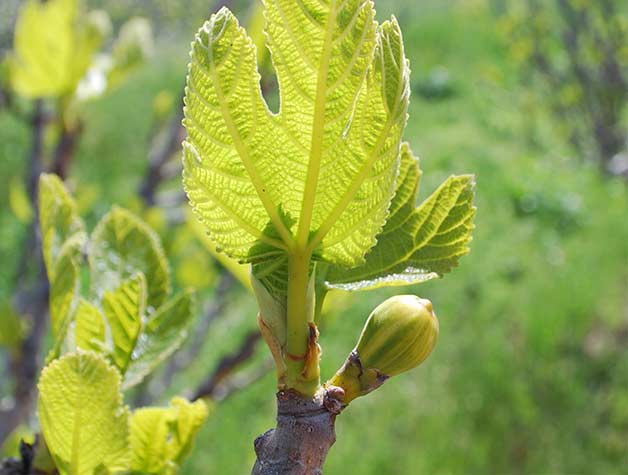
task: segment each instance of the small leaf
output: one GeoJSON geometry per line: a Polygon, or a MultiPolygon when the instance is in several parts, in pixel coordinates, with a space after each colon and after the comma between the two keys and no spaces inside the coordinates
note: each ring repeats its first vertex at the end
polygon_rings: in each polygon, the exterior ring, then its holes
{"type": "Polygon", "coordinates": [[[130,439],[132,454],[132,470],[137,472],[155,474],[163,473],[168,468],[174,468],[175,473],[177,467],[190,452],[197,434],[208,415],[207,405],[201,400],[191,403],[182,398],[174,398],[168,408],[151,407],[139,409],[134,412],[131,419],[131,435],[130,439]]]}
{"type": "Polygon", "coordinates": [[[158,308],[165,300],[170,292],[170,275],[167,261],[159,238],[146,223],[130,212],[118,207],[114,207],[111,211],[103,217],[93,232],[90,244],[89,260],[91,271],[93,293],[100,299],[106,291],[114,290],[124,281],[139,272],[144,273],[148,286],[148,293],[147,304],[154,309],[158,308]]]}
{"type": "MultiPolygon", "coordinates": [[[[68,328],[73,319],[78,301],[80,289],[80,282],[79,267],[77,261],[76,248],[66,245],[65,250],[59,257],[53,269],[50,287],[50,312],[53,334],[57,339],[64,339],[68,328]]],[[[73,241],[68,241],[69,245],[73,241]]]]}
{"type": "Polygon", "coordinates": [[[12,87],[19,93],[30,98],[59,97],[73,92],[91,64],[94,54],[102,43],[103,37],[94,34],[90,25],[83,20],[84,16],[78,0],[50,0],[43,2],[36,0],[28,0],[20,11],[15,30],[14,50],[10,65],[12,87]]]}
{"type": "Polygon", "coordinates": [[[120,376],[117,370],[106,362],[104,358],[94,353],[79,351],[64,356],[44,368],[39,383],[39,410],[42,432],[57,467],[62,475],[92,475],[98,467],[103,466],[109,473],[127,469],[130,459],[130,454],[128,446],[128,427],[129,411],[123,404],[120,388],[120,376]]]}
{"type": "Polygon", "coordinates": [[[104,348],[106,333],[105,323],[103,315],[100,310],[85,299],[80,299],[75,318],[75,342],[77,349],[92,350],[96,352],[102,352],[104,348]]]}
{"type": "Polygon", "coordinates": [[[168,458],[179,465],[191,451],[194,444],[196,435],[204,423],[208,415],[208,408],[206,403],[202,400],[198,400],[192,403],[181,397],[174,397],[171,402],[172,406],[177,409],[177,413],[176,422],[173,428],[173,437],[168,447],[168,458]]]}
{"type": "Polygon", "coordinates": [[[170,436],[170,428],[176,416],[176,411],[171,408],[148,407],[135,410],[131,416],[130,425],[131,471],[147,474],[162,474],[168,462],[168,456],[166,447],[170,436]]]}
{"type": "Polygon", "coordinates": [[[68,240],[73,239],[72,247],[78,252],[86,239],[85,226],[77,211],[76,204],[59,177],[53,174],[42,174],[39,183],[39,210],[43,252],[49,279],[53,282],[55,275],[55,265],[63,247],[68,240]]]}
{"type": "Polygon", "coordinates": [[[182,292],[169,300],[153,314],[146,324],[144,330],[139,337],[128,368],[123,385],[125,389],[138,384],[160,364],[174,353],[183,343],[188,336],[190,327],[193,320],[193,294],[189,292],[182,292]]]}
{"type": "Polygon", "coordinates": [[[413,284],[442,276],[456,266],[460,258],[468,253],[475,213],[473,202],[475,182],[472,176],[454,176],[445,181],[429,198],[415,209],[415,202],[420,176],[418,161],[413,157],[409,146],[405,143],[402,148],[402,157],[400,173],[386,226],[378,237],[378,244],[367,254],[365,263],[355,268],[330,267],[326,273],[327,287],[348,290],[366,290],[384,286],[413,284]]]}
{"type": "Polygon", "coordinates": [[[105,293],[103,300],[104,313],[110,327],[114,345],[112,357],[120,372],[124,374],[129,366],[142,326],[142,321],[146,308],[146,282],[143,274],[139,273],[135,276],[122,284],[118,289],[105,293]]]}

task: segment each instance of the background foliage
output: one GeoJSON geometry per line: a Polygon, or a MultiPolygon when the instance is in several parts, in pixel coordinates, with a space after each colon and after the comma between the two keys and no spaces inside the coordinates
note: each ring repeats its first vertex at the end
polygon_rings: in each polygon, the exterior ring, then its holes
{"type": "MultiPolygon", "coordinates": [[[[423,199],[452,172],[474,172],[478,183],[476,228],[471,254],[445,282],[429,282],[410,290],[433,301],[441,323],[441,340],[427,364],[349,408],[357,416],[342,420],[338,427],[339,442],[331,451],[325,472],[330,475],[345,473],[348,460],[355,474],[380,474],[623,473],[628,462],[628,198],[625,180],[603,177],[595,166],[583,161],[543,98],[544,85],[522,80],[521,64],[504,13],[508,3],[498,0],[380,0],[377,6],[380,20],[394,12],[399,18],[411,64],[413,92],[406,135],[425,172],[419,199],[423,199]]],[[[155,56],[119,88],[85,107],[85,127],[69,180],[90,230],[114,202],[138,210],[137,191],[145,174],[157,103],[176,102],[184,81],[190,37],[208,14],[207,2],[154,2],[97,0],[89,4],[109,11],[116,27],[135,14],[150,17],[157,39],[155,56]]],[[[244,473],[253,462],[252,439],[272,425],[274,415],[273,376],[268,376],[223,402],[209,418],[183,473],[244,473]]],[[[10,197],[12,177],[24,178],[30,143],[29,127],[4,108],[0,112],[0,255],[4,270],[0,275],[0,301],[11,296],[21,242],[28,231],[10,197]]],[[[173,386],[161,396],[160,404],[193,388],[224,351],[232,349],[255,323],[255,304],[243,288],[230,294],[226,314],[214,323],[199,358],[173,375],[173,386]]],[[[177,289],[195,282],[211,298],[216,268],[190,231],[170,234],[165,222],[172,210],[148,212],[147,220],[161,231],[166,248],[177,250],[173,272],[177,289]]],[[[333,315],[323,336],[322,376],[330,376],[355,341],[355,330],[386,293],[371,292],[333,315]]],[[[1,24],[0,47],[10,46],[9,25],[1,24]]],[[[1,382],[0,405],[10,404],[10,387],[1,382]]],[[[11,1],[0,5],[0,18],[5,22],[4,8],[10,10],[11,1]]],[[[236,2],[235,10],[247,11],[247,2],[236,2]]],[[[17,331],[2,329],[0,341],[17,331]]],[[[175,179],[169,189],[180,191],[180,182],[175,179]]]]}

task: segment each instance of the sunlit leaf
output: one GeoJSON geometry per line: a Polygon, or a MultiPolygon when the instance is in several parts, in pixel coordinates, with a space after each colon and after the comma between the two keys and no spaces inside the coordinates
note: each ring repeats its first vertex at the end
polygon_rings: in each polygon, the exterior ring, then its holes
{"type": "Polygon", "coordinates": [[[105,321],[102,312],[95,306],[86,300],[81,298],[78,305],[75,318],[75,330],[74,334],[76,347],[86,350],[92,350],[98,352],[103,352],[106,335],[105,321]]]}
{"type": "MultiPolygon", "coordinates": [[[[230,12],[223,8],[200,29],[193,44],[186,92],[185,125],[189,134],[184,146],[184,182],[191,204],[219,249],[237,260],[249,262],[284,261],[296,248],[309,249],[317,259],[345,265],[359,264],[381,230],[394,189],[401,135],[405,126],[409,93],[408,82],[409,69],[396,19],[376,25],[372,2],[359,0],[335,2],[273,0],[265,3],[268,44],[279,81],[281,108],[277,115],[270,113],[260,91],[255,46],[230,12]]],[[[283,264],[268,264],[280,269],[283,264]]]]}
{"type": "Polygon", "coordinates": [[[208,415],[208,408],[206,403],[202,400],[198,400],[192,403],[181,397],[176,397],[172,399],[171,404],[177,411],[177,415],[176,422],[173,428],[173,436],[168,447],[168,457],[176,463],[180,463],[191,451],[195,442],[195,438],[206,419],[208,415]]]}
{"type": "Polygon", "coordinates": [[[93,25],[84,21],[84,15],[79,0],[49,0],[45,2],[37,0],[28,0],[21,9],[15,28],[14,50],[10,64],[11,82],[14,89],[19,93],[28,97],[55,97],[71,94],[85,74],[97,49],[101,46],[105,38],[95,33],[93,25]]]}
{"type": "Polygon", "coordinates": [[[131,419],[131,428],[132,470],[137,472],[153,474],[163,473],[168,468],[176,473],[178,466],[184,457],[189,454],[197,434],[207,417],[208,413],[207,405],[201,400],[191,403],[182,398],[174,398],[171,402],[171,406],[166,408],[152,407],[139,409],[134,412],[131,419]]]}
{"type": "Polygon", "coordinates": [[[154,231],[136,216],[128,211],[115,206],[108,214],[103,217],[93,232],[90,244],[89,260],[91,271],[93,293],[100,298],[108,291],[115,289],[125,280],[139,272],[143,273],[146,279],[148,293],[147,304],[154,309],[158,308],[165,300],[170,292],[170,275],[167,261],[159,238],[154,231]]]}
{"type": "Polygon", "coordinates": [[[367,255],[363,265],[350,269],[331,267],[325,277],[329,287],[350,290],[365,290],[383,286],[412,284],[439,277],[448,272],[457,265],[460,258],[468,253],[475,213],[473,202],[475,181],[472,176],[451,176],[428,198],[419,206],[415,208],[416,197],[421,173],[417,161],[413,156],[409,146],[404,144],[399,178],[397,182],[395,196],[391,204],[390,215],[382,232],[378,237],[378,243],[367,255]]]}
{"type": "Polygon", "coordinates": [[[80,283],[79,266],[76,247],[71,246],[73,240],[69,240],[64,248],[64,252],[61,253],[51,272],[52,276],[50,284],[50,315],[53,334],[57,339],[62,340],[64,339],[70,324],[72,322],[80,294],[80,283]]]}
{"type": "Polygon", "coordinates": [[[188,336],[190,326],[193,320],[193,294],[189,292],[182,292],[169,300],[152,315],[145,325],[144,330],[140,335],[125,376],[124,387],[127,388],[137,384],[180,347],[188,336]]]}
{"type": "Polygon", "coordinates": [[[124,282],[114,291],[107,291],[103,298],[103,304],[104,314],[109,324],[113,340],[113,350],[112,359],[123,375],[131,362],[132,354],[135,348],[143,324],[142,320],[146,309],[146,281],[143,274],[139,273],[132,278],[124,282]]]}
{"type": "Polygon", "coordinates": [[[104,358],[94,353],[80,351],[64,356],[48,365],[43,371],[39,383],[39,413],[43,435],[59,471],[63,475],[92,475],[97,470],[105,469],[111,473],[126,469],[130,461],[130,452],[128,446],[128,410],[123,404],[120,388],[120,376],[117,370],[106,362],[104,358]]]}
{"type": "Polygon", "coordinates": [[[39,183],[39,202],[40,224],[43,252],[49,279],[54,282],[55,272],[55,265],[64,245],[71,247],[79,254],[86,237],[84,224],[77,212],[76,203],[66,189],[62,181],[58,176],[51,174],[42,174],[39,183]],[[73,244],[66,244],[71,240],[73,244]]]}

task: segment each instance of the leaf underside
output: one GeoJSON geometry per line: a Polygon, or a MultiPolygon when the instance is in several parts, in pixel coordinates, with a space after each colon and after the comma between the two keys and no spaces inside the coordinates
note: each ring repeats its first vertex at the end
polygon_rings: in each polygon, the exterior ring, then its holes
{"type": "Polygon", "coordinates": [[[89,258],[93,292],[97,298],[102,298],[105,292],[116,289],[121,283],[138,273],[144,274],[148,285],[147,305],[153,309],[158,308],[165,300],[170,292],[170,275],[167,261],[159,238],[153,230],[135,215],[124,209],[114,206],[111,211],[103,217],[94,230],[91,238],[89,258]]]}
{"type": "Polygon", "coordinates": [[[188,336],[193,317],[193,294],[189,292],[182,292],[169,300],[150,317],[138,339],[132,354],[130,362],[124,378],[123,388],[126,389],[139,383],[160,364],[178,350],[188,336]]]}
{"type": "Polygon", "coordinates": [[[237,260],[256,263],[286,259],[294,245],[309,246],[317,259],[348,266],[359,264],[384,224],[398,169],[399,146],[407,115],[409,66],[404,54],[400,30],[394,18],[378,26],[371,1],[355,0],[321,2],[317,0],[270,0],[265,3],[267,41],[280,86],[280,112],[271,114],[261,94],[254,44],[227,8],[220,9],[199,31],[193,43],[185,99],[185,124],[188,136],[184,144],[184,183],[190,202],[218,248],[237,260]]]}

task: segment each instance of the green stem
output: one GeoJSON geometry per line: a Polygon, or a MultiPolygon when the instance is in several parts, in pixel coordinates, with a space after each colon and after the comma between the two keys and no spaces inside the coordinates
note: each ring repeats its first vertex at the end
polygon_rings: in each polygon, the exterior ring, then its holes
{"type": "Polygon", "coordinates": [[[287,304],[286,362],[286,382],[287,388],[295,389],[303,395],[313,395],[319,386],[318,370],[314,379],[305,376],[304,368],[310,335],[310,328],[308,322],[308,310],[309,306],[308,297],[309,270],[311,257],[311,253],[297,252],[289,258],[289,270],[287,304]]]}

